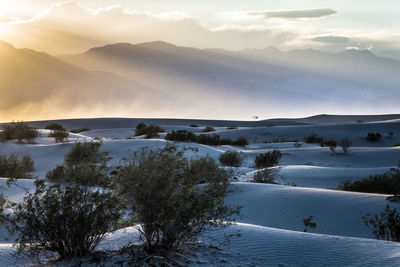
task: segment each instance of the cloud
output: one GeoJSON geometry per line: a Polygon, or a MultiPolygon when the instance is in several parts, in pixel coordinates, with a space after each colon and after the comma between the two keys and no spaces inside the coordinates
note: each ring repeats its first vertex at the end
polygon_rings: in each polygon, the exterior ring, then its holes
{"type": "Polygon", "coordinates": [[[52,54],[80,53],[90,48],[116,42],[139,43],[157,40],[161,40],[183,46],[189,46],[201,48],[224,48],[233,50],[247,48],[263,48],[269,46],[275,46],[284,47],[287,42],[291,42],[298,37],[298,32],[285,28],[262,25],[241,25],[235,24],[213,25],[207,25],[188,15],[179,11],[174,11],[158,14],[133,10],[127,10],[119,6],[114,6],[98,9],[89,9],[74,1],[70,1],[59,4],[55,4],[45,11],[29,20],[7,26],[8,31],[3,33],[0,27],[0,37],[18,47],[27,47],[52,54]]]}
{"type": "Polygon", "coordinates": [[[315,8],[311,9],[291,10],[278,10],[272,11],[256,12],[252,12],[248,13],[249,15],[267,18],[276,18],[293,20],[298,19],[303,19],[322,18],[337,14],[337,11],[333,9],[329,8],[315,8]]]}
{"type": "Polygon", "coordinates": [[[320,43],[337,44],[343,44],[351,42],[351,39],[346,37],[340,36],[317,36],[319,37],[312,38],[311,41],[320,42],[320,43]]]}

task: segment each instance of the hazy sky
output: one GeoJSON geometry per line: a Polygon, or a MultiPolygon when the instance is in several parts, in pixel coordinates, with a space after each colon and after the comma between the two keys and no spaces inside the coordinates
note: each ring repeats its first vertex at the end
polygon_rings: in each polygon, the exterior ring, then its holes
{"type": "Polygon", "coordinates": [[[400,2],[396,0],[371,1],[337,0],[255,0],[248,1],[206,0],[199,1],[185,0],[153,0],[149,1],[127,0],[85,0],[65,2],[46,0],[0,0],[0,39],[12,43],[18,47],[28,47],[54,54],[74,53],[83,51],[91,47],[118,42],[128,42],[133,43],[151,41],[160,39],[180,45],[199,47],[216,47],[229,49],[258,48],[273,46],[286,50],[297,48],[313,48],[335,52],[349,48],[368,49],[379,55],[392,57],[400,59],[400,2]]]}

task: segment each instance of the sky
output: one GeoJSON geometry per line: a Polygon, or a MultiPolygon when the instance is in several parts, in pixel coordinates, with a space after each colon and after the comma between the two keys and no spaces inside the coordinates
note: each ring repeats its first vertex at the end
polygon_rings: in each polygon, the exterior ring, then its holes
{"type": "Polygon", "coordinates": [[[162,40],[179,45],[203,48],[221,48],[233,50],[248,48],[262,48],[272,46],[285,50],[311,48],[332,52],[338,52],[348,49],[367,49],[378,55],[400,59],[400,2],[396,0],[373,1],[369,0],[253,0],[249,1],[223,0],[153,0],[149,1],[127,0],[79,0],[66,2],[46,0],[0,0],[0,40],[9,42],[19,48],[26,47],[56,55],[83,52],[91,47],[120,42],[137,43],[158,40],[162,40]]]}

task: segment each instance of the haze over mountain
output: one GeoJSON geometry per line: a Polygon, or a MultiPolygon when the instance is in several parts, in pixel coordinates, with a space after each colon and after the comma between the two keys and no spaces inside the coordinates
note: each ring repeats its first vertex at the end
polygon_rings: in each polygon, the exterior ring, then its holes
{"type": "Polygon", "coordinates": [[[301,117],[322,113],[351,114],[398,113],[397,102],[400,96],[400,78],[396,74],[400,72],[400,61],[377,57],[369,51],[346,51],[337,55],[313,50],[295,50],[284,52],[274,48],[255,50],[228,51],[219,49],[199,49],[176,46],[165,42],[158,41],[134,45],[122,43],[93,48],[82,54],[61,56],[57,58],[27,49],[17,49],[6,43],[0,43],[0,73],[2,97],[0,101],[0,120],[69,118],[76,117],[162,117],[240,119],[250,119],[254,114],[262,118],[281,117],[301,117]]]}

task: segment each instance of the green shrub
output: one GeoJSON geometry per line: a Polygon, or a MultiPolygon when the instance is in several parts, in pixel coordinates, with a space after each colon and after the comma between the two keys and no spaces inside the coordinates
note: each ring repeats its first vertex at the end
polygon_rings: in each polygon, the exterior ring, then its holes
{"type": "Polygon", "coordinates": [[[322,144],[321,142],[321,146],[325,146],[330,148],[331,152],[334,153],[337,145],[335,140],[329,139],[331,140],[325,140],[322,144]]]}
{"type": "Polygon", "coordinates": [[[147,139],[159,137],[159,133],[165,132],[165,130],[157,125],[152,124],[152,125],[147,126],[147,125],[143,123],[139,123],[136,127],[135,134],[135,136],[140,136],[145,135],[146,140],[147,139]]]}
{"type": "Polygon", "coordinates": [[[56,131],[66,131],[66,130],[61,124],[57,123],[52,123],[48,124],[46,127],[45,125],[45,129],[56,131]]]}
{"type": "Polygon", "coordinates": [[[20,144],[25,139],[27,142],[32,143],[40,133],[38,129],[27,124],[23,122],[11,122],[13,123],[4,124],[3,126],[2,139],[7,140],[13,140],[17,139],[20,144]]]}
{"type": "Polygon", "coordinates": [[[190,127],[195,128],[197,128],[200,127],[196,124],[191,124],[190,127]]]}
{"type": "Polygon", "coordinates": [[[255,163],[256,167],[261,168],[259,167],[265,168],[274,167],[272,166],[277,165],[282,157],[282,155],[281,151],[277,150],[274,150],[263,154],[261,154],[255,158],[255,163]]]}
{"type": "Polygon", "coordinates": [[[48,137],[54,137],[56,142],[56,143],[60,143],[66,141],[69,135],[69,133],[64,130],[53,130],[49,133],[48,137]]]}
{"type": "Polygon", "coordinates": [[[279,184],[278,179],[278,174],[280,170],[280,168],[276,167],[271,167],[269,168],[265,168],[254,173],[253,177],[252,182],[257,183],[277,184],[279,184]]]}
{"type": "Polygon", "coordinates": [[[242,163],[243,159],[240,153],[234,150],[229,150],[220,155],[219,160],[221,164],[225,166],[240,167],[242,163]]]}
{"type": "Polygon", "coordinates": [[[370,193],[390,194],[397,195],[400,193],[400,167],[396,167],[398,168],[393,168],[389,171],[382,174],[374,175],[359,181],[349,182],[351,181],[345,181],[340,184],[338,188],[339,190],[359,192],[370,193]]]}
{"type": "Polygon", "coordinates": [[[387,205],[384,211],[379,216],[377,215],[372,216],[368,214],[362,218],[367,226],[372,230],[372,234],[376,237],[376,239],[400,242],[400,216],[396,209],[390,209],[389,205],[387,205]]]}
{"type": "Polygon", "coordinates": [[[173,131],[167,134],[165,138],[165,140],[183,142],[195,142],[197,138],[195,134],[192,132],[185,130],[176,130],[178,131],[173,131]]]}
{"type": "Polygon", "coordinates": [[[369,132],[367,135],[366,139],[371,142],[376,142],[380,141],[381,137],[381,134],[379,132],[373,133],[374,132],[369,132]]]}
{"type": "Polygon", "coordinates": [[[75,165],[87,162],[88,163],[97,163],[102,161],[107,155],[107,153],[101,153],[100,151],[101,143],[99,142],[83,142],[85,143],[78,142],[72,148],[69,153],[67,153],[64,159],[65,163],[68,165],[75,165]]]}
{"type": "Polygon", "coordinates": [[[313,216],[308,216],[310,217],[303,218],[303,221],[302,219],[304,226],[304,232],[308,232],[308,230],[312,229],[314,230],[317,226],[318,225],[314,222],[313,221],[313,216]]]}
{"type": "Polygon", "coordinates": [[[234,142],[233,140],[233,145],[238,146],[247,146],[249,144],[247,139],[244,137],[241,137],[237,138],[234,142]]]}
{"type": "Polygon", "coordinates": [[[184,151],[178,149],[174,146],[168,146],[162,150],[154,151],[144,149],[139,153],[135,153],[134,157],[119,169],[116,179],[120,194],[124,196],[129,202],[135,217],[141,225],[139,229],[144,245],[145,252],[165,255],[169,251],[178,249],[195,240],[199,234],[211,227],[227,226],[234,220],[233,215],[238,213],[238,208],[227,207],[224,202],[231,179],[225,170],[219,168],[211,158],[202,159],[201,163],[196,160],[190,160],[184,157],[184,151]],[[200,180],[204,180],[205,184],[198,186],[200,180]]]}
{"type": "Polygon", "coordinates": [[[85,127],[85,128],[76,129],[70,130],[70,132],[75,134],[87,131],[90,131],[90,128],[85,127]]]}
{"type": "Polygon", "coordinates": [[[47,184],[43,181],[35,180],[36,190],[34,193],[28,193],[22,202],[13,204],[13,215],[10,220],[11,225],[10,232],[17,235],[16,241],[19,253],[27,250],[31,256],[37,255],[42,251],[49,251],[58,253],[61,258],[70,258],[90,255],[98,245],[106,233],[113,230],[121,215],[118,199],[110,192],[105,190],[99,191],[86,186],[72,185],[47,184]]]}
{"type": "Polygon", "coordinates": [[[16,155],[12,155],[8,157],[7,157],[0,155],[0,177],[15,178],[32,178],[32,176],[28,173],[34,170],[34,163],[32,159],[29,155],[27,155],[23,156],[20,160],[16,155]]]}
{"type": "Polygon", "coordinates": [[[307,143],[312,144],[316,143],[320,144],[324,142],[324,138],[320,137],[316,134],[310,134],[310,135],[304,138],[306,144],[307,143]]]}
{"type": "Polygon", "coordinates": [[[348,150],[349,148],[352,144],[351,140],[347,138],[343,138],[340,142],[340,144],[339,144],[342,149],[344,154],[348,154],[348,150]]]}
{"type": "Polygon", "coordinates": [[[215,128],[211,127],[212,126],[208,126],[206,127],[201,131],[204,132],[215,132],[216,131],[215,128]]]}

